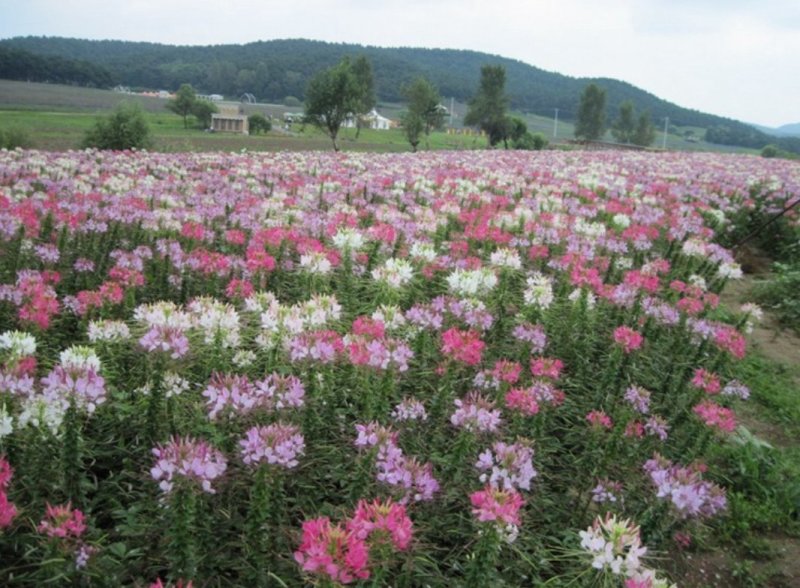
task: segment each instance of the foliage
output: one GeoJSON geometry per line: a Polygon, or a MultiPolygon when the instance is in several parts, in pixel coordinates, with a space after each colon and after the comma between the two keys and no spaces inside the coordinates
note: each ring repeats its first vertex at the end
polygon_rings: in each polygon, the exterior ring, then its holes
{"type": "Polygon", "coordinates": [[[651,145],[655,139],[655,128],[648,112],[642,112],[639,116],[631,142],[636,145],[647,147],[651,145]]]}
{"type": "Polygon", "coordinates": [[[29,136],[24,130],[17,128],[9,128],[7,129],[0,129],[0,149],[5,149],[28,148],[32,145],[29,136]]]}
{"type": "Polygon", "coordinates": [[[506,116],[509,100],[505,93],[506,71],[502,65],[482,65],[481,70],[481,78],[479,87],[477,92],[470,102],[468,111],[464,118],[464,124],[468,126],[476,126],[486,133],[490,147],[494,147],[508,136],[508,120],[506,116]]]}
{"type": "MultiPolygon", "coordinates": [[[[800,333],[800,262],[796,261],[785,263],[776,262],[773,266],[773,276],[758,284],[754,292],[755,299],[773,312],[782,324],[800,333]]],[[[800,241],[795,249],[800,254],[800,241]]]]}
{"type": "Polygon", "coordinates": [[[574,133],[575,137],[592,141],[601,139],[605,131],[605,123],[606,93],[604,89],[595,84],[588,84],[581,95],[574,133]]]}
{"type": "Polygon", "coordinates": [[[369,113],[375,106],[377,102],[374,86],[374,78],[371,64],[366,56],[361,55],[352,62],[351,67],[355,85],[358,95],[354,112],[357,130],[356,135],[357,139],[360,133],[363,122],[363,116],[369,113]]]}
{"type": "Polygon", "coordinates": [[[541,150],[546,148],[548,144],[548,138],[541,132],[533,133],[526,131],[523,135],[513,141],[513,145],[514,149],[527,150],[541,150]]]}
{"type": "Polygon", "coordinates": [[[619,111],[619,115],[612,125],[611,130],[612,134],[617,141],[626,144],[634,142],[634,138],[637,130],[637,122],[635,116],[635,111],[633,103],[629,101],[625,101],[620,107],[619,111]]]}
{"type": "Polygon", "coordinates": [[[415,152],[423,134],[427,140],[432,130],[440,130],[444,125],[444,110],[441,106],[441,98],[436,88],[426,78],[420,77],[404,89],[404,96],[407,102],[408,111],[402,116],[402,121],[405,135],[412,147],[415,152]]]}
{"type": "Polygon", "coordinates": [[[101,88],[111,88],[114,78],[107,68],[91,62],[93,60],[82,60],[63,57],[59,55],[40,55],[33,52],[4,45],[0,45],[0,79],[43,82],[76,85],[101,88]]]}
{"type": "Polygon", "coordinates": [[[291,107],[300,107],[304,105],[297,97],[293,96],[284,97],[282,102],[284,106],[291,107]]]}
{"type": "Polygon", "coordinates": [[[261,132],[268,133],[272,127],[272,122],[260,113],[254,113],[248,117],[249,134],[261,134],[261,132]]]}
{"type": "Polygon", "coordinates": [[[174,98],[169,99],[165,105],[167,109],[183,117],[184,128],[188,128],[187,118],[193,111],[198,100],[194,88],[189,84],[185,83],[181,85],[174,98]]]}
{"type": "Polygon", "coordinates": [[[761,156],[765,158],[773,158],[778,156],[779,152],[778,147],[772,144],[770,144],[763,147],[761,151],[761,156]]]}
{"type": "Polygon", "coordinates": [[[338,152],[337,136],[342,125],[358,111],[363,89],[358,86],[349,59],[345,58],[335,66],[320,72],[310,81],[306,92],[305,115],[307,121],[328,134],[331,139],[334,150],[338,152]]]}
{"type": "Polygon", "coordinates": [[[219,112],[218,108],[212,101],[197,99],[194,103],[191,109],[191,113],[197,120],[201,129],[207,129],[211,127],[212,121],[212,115],[219,112]]]}
{"type": "Polygon", "coordinates": [[[83,142],[83,147],[110,150],[144,149],[151,145],[151,133],[140,107],[137,103],[121,103],[109,116],[97,121],[92,129],[87,132],[83,142]]]}

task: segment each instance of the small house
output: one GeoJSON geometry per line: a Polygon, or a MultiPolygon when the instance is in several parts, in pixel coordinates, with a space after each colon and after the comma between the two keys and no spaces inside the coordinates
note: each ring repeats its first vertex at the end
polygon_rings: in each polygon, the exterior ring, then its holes
{"type": "Polygon", "coordinates": [[[221,107],[220,112],[212,114],[211,129],[214,132],[224,132],[242,134],[246,135],[249,134],[249,128],[248,119],[241,107],[221,107]]]}

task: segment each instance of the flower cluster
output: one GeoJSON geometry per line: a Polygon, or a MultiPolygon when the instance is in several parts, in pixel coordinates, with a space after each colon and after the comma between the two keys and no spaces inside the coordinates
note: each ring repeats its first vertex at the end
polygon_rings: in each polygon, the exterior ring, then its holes
{"type": "Polygon", "coordinates": [[[520,442],[509,444],[499,441],[493,444],[492,448],[481,453],[474,467],[483,472],[480,476],[480,481],[488,484],[494,488],[527,490],[531,489],[531,480],[538,475],[532,464],[533,450],[529,445],[520,442]]]}
{"type": "Polygon", "coordinates": [[[645,463],[644,469],[657,489],[656,497],[669,499],[680,516],[684,518],[696,517],[703,518],[711,517],[726,508],[726,498],[724,490],[720,487],[702,479],[702,468],[696,467],[683,467],[672,463],[657,454],[645,463]]]}
{"type": "Polygon", "coordinates": [[[296,467],[299,463],[297,458],[304,453],[305,445],[303,436],[297,426],[276,423],[268,426],[257,426],[248,430],[244,439],[240,441],[242,458],[244,463],[250,465],[261,463],[280,466],[289,469],[296,467]]]}
{"type": "Polygon", "coordinates": [[[501,423],[501,411],[495,408],[494,402],[476,392],[471,392],[463,399],[456,399],[454,402],[456,409],[450,418],[450,422],[455,426],[471,432],[478,432],[483,433],[496,431],[501,423]]]}
{"type": "Polygon", "coordinates": [[[176,481],[185,480],[193,484],[199,484],[204,492],[214,493],[211,483],[222,475],[228,466],[226,460],[221,452],[210,446],[207,442],[189,437],[173,437],[169,443],[155,447],[152,451],[156,458],[156,462],[150,471],[152,478],[159,483],[160,489],[166,493],[171,492],[176,481]]]}

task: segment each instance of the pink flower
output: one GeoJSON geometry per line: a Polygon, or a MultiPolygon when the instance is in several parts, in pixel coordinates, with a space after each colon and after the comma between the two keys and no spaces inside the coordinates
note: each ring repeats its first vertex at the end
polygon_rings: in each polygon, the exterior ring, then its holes
{"type": "Polygon", "coordinates": [[[370,503],[360,499],[357,505],[353,518],[347,524],[348,530],[352,531],[361,539],[367,541],[372,545],[390,541],[396,550],[403,551],[409,547],[412,537],[412,521],[407,515],[405,505],[393,502],[391,498],[382,502],[377,499],[370,503]]]}
{"type": "Polygon", "coordinates": [[[521,373],[522,367],[519,363],[506,360],[498,360],[495,365],[491,373],[493,377],[502,382],[513,384],[517,382],[521,373]]]}
{"type": "Polygon", "coordinates": [[[512,488],[504,489],[494,488],[487,486],[484,490],[473,492],[469,498],[473,507],[472,513],[480,522],[496,521],[503,525],[519,525],[520,521],[519,512],[524,503],[522,496],[512,488]]]}
{"type": "Polygon", "coordinates": [[[564,366],[563,362],[559,359],[551,358],[541,358],[533,357],[530,362],[530,368],[531,372],[534,377],[541,377],[548,378],[552,380],[557,380],[560,376],[564,366]]]}
{"type": "Polygon", "coordinates": [[[42,520],[37,528],[38,532],[52,538],[80,538],[86,529],[85,518],[83,513],[77,509],[72,509],[70,502],[66,505],[52,506],[47,503],[45,518],[42,520]]]}
{"type": "Polygon", "coordinates": [[[734,412],[730,409],[721,406],[709,400],[705,400],[692,409],[708,426],[715,427],[724,432],[731,432],[735,429],[737,425],[734,412]]]}
{"type": "Polygon", "coordinates": [[[508,409],[517,410],[526,415],[530,416],[538,414],[540,408],[535,395],[532,393],[531,389],[515,388],[506,393],[505,398],[505,403],[508,409]]]}
{"type": "Polygon", "coordinates": [[[303,570],[343,584],[348,584],[356,580],[369,578],[368,559],[369,554],[367,545],[356,533],[348,530],[339,525],[333,526],[328,517],[322,517],[304,522],[302,543],[294,554],[295,561],[302,566],[303,570]]]}
{"type": "Polygon", "coordinates": [[[701,368],[695,370],[691,384],[711,395],[718,394],[721,390],[721,382],[718,375],[701,368]]]}
{"type": "Polygon", "coordinates": [[[603,411],[593,410],[586,415],[586,419],[594,428],[599,429],[609,429],[613,428],[613,423],[610,417],[603,411]]]}
{"type": "Polygon", "coordinates": [[[640,333],[626,326],[620,326],[614,330],[614,341],[623,348],[624,352],[627,354],[639,349],[643,343],[643,338],[640,333]]]}
{"type": "Polygon", "coordinates": [[[455,361],[472,366],[476,365],[481,362],[482,353],[486,345],[475,331],[465,331],[455,328],[451,328],[441,334],[442,344],[441,350],[443,354],[455,361]]]}

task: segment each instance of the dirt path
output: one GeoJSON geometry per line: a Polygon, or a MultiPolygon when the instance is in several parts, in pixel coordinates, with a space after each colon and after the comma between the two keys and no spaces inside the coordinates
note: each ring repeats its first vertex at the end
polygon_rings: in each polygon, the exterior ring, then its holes
{"type": "MultiPolygon", "coordinates": [[[[796,588],[800,586],[800,539],[779,533],[762,536],[764,550],[769,556],[762,561],[749,562],[733,551],[718,551],[707,553],[672,553],[668,558],[680,588],[731,588],[735,587],[796,588]]],[[[793,367],[800,366],[800,337],[790,331],[783,329],[775,318],[766,313],[763,320],[747,338],[752,347],[768,359],[793,367]]],[[[756,406],[736,411],[740,421],[753,435],[779,448],[797,447],[799,440],[790,438],[777,426],[760,418],[756,406]]],[[[722,304],[737,312],[741,304],[752,301],[753,287],[758,281],[767,277],[766,273],[748,274],[741,280],[728,283],[721,297],[722,304]]],[[[800,403],[800,372],[796,370],[794,378],[797,383],[798,399],[800,403]]]]}

